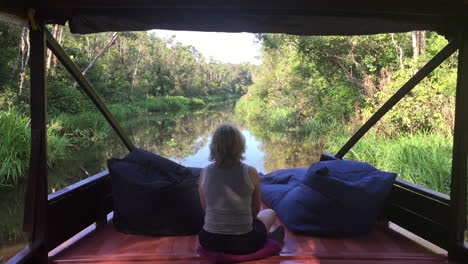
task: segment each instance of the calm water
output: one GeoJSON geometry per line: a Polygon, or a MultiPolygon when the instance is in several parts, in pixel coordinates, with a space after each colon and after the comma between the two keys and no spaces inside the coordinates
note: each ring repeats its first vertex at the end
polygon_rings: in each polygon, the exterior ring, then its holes
{"type": "MultiPolygon", "coordinates": [[[[252,135],[250,131],[246,129],[242,129],[241,131],[244,136],[246,140],[246,151],[244,156],[245,158],[244,162],[256,168],[260,172],[265,172],[264,165],[264,160],[265,153],[262,149],[262,145],[261,141],[252,135]]],[[[209,142],[211,142],[211,133],[206,139],[202,138],[196,140],[199,141],[203,141],[204,145],[199,149],[197,149],[196,153],[185,157],[181,160],[174,158],[169,158],[185,166],[190,167],[204,167],[211,163],[208,161],[209,153],[209,142]]]]}
{"type": "MultiPolygon", "coordinates": [[[[208,158],[211,135],[219,124],[227,122],[233,123],[239,127],[246,139],[246,150],[244,162],[254,167],[260,172],[267,173],[277,169],[296,167],[306,167],[318,159],[322,149],[315,146],[305,146],[302,142],[274,140],[259,127],[247,126],[239,122],[233,114],[233,105],[182,115],[167,114],[150,115],[137,118],[121,123],[136,146],[148,150],[177,162],[183,165],[193,167],[203,167],[209,164],[208,158]]],[[[118,138],[113,133],[110,138],[100,142],[96,142],[93,147],[69,152],[67,158],[52,168],[49,175],[49,192],[54,192],[73,183],[107,169],[106,160],[112,157],[122,157],[128,152],[118,138]]],[[[7,256],[13,254],[28,240],[21,230],[23,208],[24,186],[21,185],[15,188],[0,187],[0,263],[6,260],[7,256]]]]}

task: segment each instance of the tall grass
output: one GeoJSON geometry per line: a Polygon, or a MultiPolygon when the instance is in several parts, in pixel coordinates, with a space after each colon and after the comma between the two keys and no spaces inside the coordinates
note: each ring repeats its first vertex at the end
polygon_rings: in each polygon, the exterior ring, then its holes
{"type": "MultiPolygon", "coordinates": [[[[27,173],[29,162],[31,143],[30,135],[31,131],[29,119],[12,110],[0,111],[0,136],[1,140],[0,149],[0,185],[8,185],[6,186],[16,185],[21,178],[24,178],[27,173]]],[[[57,123],[53,123],[47,127],[48,147],[48,165],[51,166],[66,154],[66,150],[70,143],[70,139],[57,132],[61,129],[57,123]]]]}
{"type": "MultiPolygon", "coordinates": [[[[125,105],[119,104],[109,105],[109,109],[114,117],[119,121],[123,121],[146,114],[157,113],[189,112],[204,106],[204,102],[200,99],[194,98],[188,98],[180,96],[165,96],[163,97],[150,97],[144,100],[125,105]]],[[[111,127],[99,111],[94,110],[92,111],[87,111],[74,115],[65,113],[58,116],[54,119],[63,126],[64,130],[71,135],[75,143],[79,142],[83,145],[88,145],[105,137],[111,132],[111,127]]]]}
{"type": "Polygon", "coordinates": [[[155,112],[184,111],[188,111],[203,107],[205,104],[203,100],[196,98],[190,98],[179,96],[166,96],[162,97],[150,97],[144,100],[138,102],[133,105],[133,110],[144,112],[155,112]]]}
{"type": "MultiPolygon", "coordinates": [[[[450,188],[451,161],[452,157],[452,139],[440,134],[429,132],[421,132],[410,134],[401,134],[392,138],[383,136],[370,132],[356,144],[344,158],[369,162],[379,169],[397,173],[400,178],[447,194],[450,188]]],[[[337,119],[326,122],[318,118],[309,118],[299,117],[294,110],[282,107],[266,107],[266,103],[256,97],[249,97],[248,94],[241,98],[236,106],[236,115],[248,125],[250,130],[257,136],[265,140],[280,139],[286,142],[293,139],[304,139],[306,144],[321,146],[325,145],[324,150],[328,152],[336,153],[346,142],[349,138],[349,131],[353,129],[347,121],[337,119]]]]}
{"type": "Polygon", "coordinates": [[[6,111],[0,111],[0,137],[1,141],[0,148],[0,185],[9,185],[16,184],[19,180],[22,177],[26,174],[29,157],[30,147],[30,131],[28,119],[20,116],[12,110],[8,110],[6,111]]]}
{"type": "Polygon", "coordinates": [[[241,95],[235,94],[225,94],[221,95],[215,95],[205,96],[200,99],[205,103],[206,106],[215,106],[224,105],[230,103],[234,103],[238,101],[241,95]]]}
{"type": "MultiPolygon", "coordinates": [[[[421,132],[416,134],[403,135],[393,138],[387,138],[371,133],[360,140],[350,151],[344,158],[369,162],[379,169],[397,173],[400,178],[435,190],[443,193],[448,194],[450,189],[450,183],[452,152],[452,139],[438,134],[426,133],[421,132]]],[[[347,136],[340,135],[335,137],[328,141],[326,151],[336,153],[343,144],[348,140],[347,136]]]]}
{"type": "MultiPolygon", "coordinates": [[[[111,129],[109,125],[105,120],[101,113],[94,109],[91,111],[87,111],[76,114],[62,114],[52,117],[47,129],[48,151],[48,165],[52,166],[58,161],[66,156],[70,147],[82,148],[91,145],[96,141],[106,137],[109,133],[111,129]]],[[[18,112],[10,109],[5,111],[0,111],[0,185],[12,186],[17,184],[20,180],[26,176],[28,170],[31,144],[29,118],[24,116],[18,112]]],[[[117,104],[108,106],[117,120],[123,121],[142,114],[158,112],[158,113],[189,112],[204,106],[204,102],[200,99],[177,96],[165,96],[167,97],[150,98],[131,104],[125,105],[117,104]]]]}

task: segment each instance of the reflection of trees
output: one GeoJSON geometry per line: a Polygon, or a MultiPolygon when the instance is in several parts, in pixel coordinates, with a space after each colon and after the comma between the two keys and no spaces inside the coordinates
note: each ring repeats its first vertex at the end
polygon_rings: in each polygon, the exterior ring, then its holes
{"type": "MultiPolygon", "coordinates": [[[[136,146],[153,152],[159,155],[182,160],[187,156],[195,153],[198,149],[206,144],[209,136],[218,125],[229,120],[232,114],[232,106],[228,106],[189,114],[153,114],[139,117],[123,123],[123,127],[131,135],[136,146]]],[[[49,187],[49,194],[87,177],[85,171],[92,175],[107,169],[107,159],[114,157],[121,157],[129,152],[113,132],[108,139],[95,143],[92,147],[70,151],[68,159],[63,160],[49,171],[48,183],[49,187]]],[[[24,202],[24,186],[20,185],[14,188],[0,187],[1,196],[0,203],[0,244],[1,248],[21,243],[28,241],[21,228],[24,202]]]]}
{"type": "Polygon", "coordinates": [[[151,118],[141,118],[136,126],[139,128],[134,130],[133,139],[137,146],[165,157],[171,157],[182,161],[186,156],[193,155],[197,149],[206,144],[208,137],[218,125],[227,120],[231,112],[230,109],[224,109],[208,110],[196,114],[186,115],[176,118],[170,118],[158,120],[151,118]]]}
{"type": "Polygon", "coordinates": [[[264,167],[267,172],[269,172],[280,169],[291,168],[309,167],[313,163],[319,161],[319,160],[324,148],[321,140],[317,140],[318,143],[307,142],[300,139],[292,133],[285,131],[284,133],[276,132],[272,132],[267,129],[259,122],[246,120],[241,126],[246,128],[256,137],[262,140],[262,150],[265,154],[264,161],[264,167]]]}
{"type": "Polygon", "coordinates": [[[309,145],[302,141],[297,140],[283,141],[269,141],[263,140],[262,150],[265,152],[264,163],[264,167],[267,172],[270,172],[279,169],[309,167],[313,163],[319,160],[323,150],[323,147],[319,145],[309,145]]]}
{"type": "MultiPolygon", "coordinates": [[[[24,193],[24,186],[21,184],[14,188],[8,187],[0,187],[0,192],[2,193],[0,201],[0,220],[0,248],[4,248],[20,243],[26,243],[27,239],[25,235],[22,230],[23,205],[24,193]]],[[[0,263],[1,261],[1,255],[0,257],[0,263]]]]}
{"type": "MultiPolygon", "coordinates": [[[[232,106],[225,106],[190,114],[184,113],[150,114],[125,121],[122,125],[126,131],[130,134],[135,145],[139,147],[155,153],[162,156],[183,160],[186,156],[194,154],[198,148],[206,144],[208,137],[218,125],[226,121],[230,118],[232,111],[232,106]]],[[[71,152],[68,159],[64,160],[50,171],[49,176],[49,192],[53,192],[87,177],[85,171],[92,175],[107,169],[107,159],[114,157],[121,157],[127,154],[127,150],[116,135],[112,133],[109,138],[101,142],[97,142],[90,148],[82,149],[71,152]]]]}
{"type": "MultiPolygon", "coordinates": [[[[272,132],[265,129],[257,122],[239,122],[232,113],[233,106],[229,105],[188,114],[184,113],[150,114],[126,121],[122,125],[130,134],[135,145],[159,155],[181,161],[186,157],[194,154],[207,143],[209,136],[221,123],[228,122],[234,123],[241,129],[247,129],[256,137],[262,140],[262,149],[265,153],[264,162],[265,171],[272,171],[278,169],[298,167],[307,167],[318,160],[323,150],[322,144],[310,143],[295,138],[294,134],[286,132],[282,133],[272,132]]],[[[95,144],[92,148],[81,150],[75,153],[66,161],[54,168],[49,178],[49,191],[57,190],[86,177],[82,169],[85,169],[92,175],[107,168],[106,160],[112,157],[122,157],[128,152],[118,138],[113,133],[110,139],[95,144]]]]}
{"type": "MultiPolygon", "coordinates": [[[[262,129],[259,124],[251,123],[239,123],[232,114],[232,106],[222,107],[191,114],[152,114],[136,118],[123,123],[124,128],[130,133],[136,146],[166,157],[182,160],[187,156],[195,153],[208,142],[209,136],[221,123],[228,122],[234,123],[241,129],[248,129],[256,137],[262,140],[262,149],[265,153],[264,162],[264,167],[267,172],[279,169],[297,167],[307,167],[313,162],[317,161],[323,149],[321,145],[309,144],[299,140],[293,140],[291,136],[287,134],[271,133],[262,129]]],[[[82,170],[87,170],[91,176],[107,168],[106,160],[112,157],[122,157],[128,152],[115,134],[111,134],[109,139],[97,142],[90,148],[72,151],[68,160],[64,160],[49,172],[49,193],[58,190],[87,177],[82,170]]],[[[2,246],[27,241],[21,230],[22,209],[23,199],[24,194],[21,186],[12,191],[3,193],[0,203],[1,207],[0,214],[0,242],[2,246]]]]}

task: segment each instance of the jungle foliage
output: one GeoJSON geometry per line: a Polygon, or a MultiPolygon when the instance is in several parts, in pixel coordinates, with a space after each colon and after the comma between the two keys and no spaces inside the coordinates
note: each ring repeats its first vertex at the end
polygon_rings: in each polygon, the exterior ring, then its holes
{"type": "MultiPolygon", "coordinates": [[[[410,32],[406,33],[361,36],[295,36],[279,34],[260,34],[256,36],[262,43],[263,64],[256,69],[252,85],[238,103],[236,111],[250,126],[258,128],[256,134],[274,144],[280,144],[289,138],[304,140],[304,144],[320,145],[324,151],[337,151],[347,137],[354,132],[427,61],[449,42],[444,37],[434,32],[410,32]]],[[[401,173],[401,177],[444,192],[448,191],[451,160],[451,142],[453,130],[456,71],[456,56],[452,56],[425,79],[384,117],[370,132],[366,147],[357,147],[346,157],[367,161],[386,169],[401,173]],[[396,157],[377,161],[377,156],[384,152],[400,153],[406,159],[414,161],[410,166],[401,166],[403,160],[396,161],[396,157]],[[432,180],[422,180],[424,174],[428,177],[442,177],[438,185],[424,184],[432,180]],[[443,167],[428,174],[420,167],[433,168],[441,165],[443,167]],[[428,155],[436,154],[440,156],[430,159],[417,154],[424,152],[428,155]],[[424,142],[438,142],[429,146],[424,142]]]]}
{"type": "MultiPolygon", "coordinates": [[[[93,85],[118,120],[122,121],[136,115],[158,112],[187,112],[202,108],[213,103],[238,98],[246,92],[246,87],[252,83],[251,71],[253,66],[249,64],[228,64],[215,61],[208,61],[192,46],[185,46],[170,39],[162,39],[150,32],[135,32],[105,33],[85,35],[74,35],[69,32],[68,27],[57,26],[48,26],[49,30],[93,85]]],[[[28,29],[0,22],[0,122],[0,137],[3,141],[0,145],[0,185],[14,185],[25,176],[29,159],[30,132],[29,119],[29,60],[30,54],[28,29]]],[[[59,61],[48,51],[46,55],[46,65],[48,84],[48,104],[49,122],[48,126],[49,148],[49,165],[51,166],[70,149],[87,146],[111,133],[110,127],[59,61]]]]}
{"type": "MultiPolygon", "coordinates": [[[[69,32],[67,27],[56,26],[49,29],[80,69],[84,69],[85,75],[104,99],[106,103],[124,103],[141,100],[151,96],[155,97],[168,95],[190,97],[243,95],[246,86],[252,84],[251,75],[252,64],[229,64],[206,60],[193,46],[185,46],[171,39],[164,40],[149,32],[135,32],[105,33],[85,35],[74,35],[69,32]]],[[[26,104],[29,99],[29,76],[27,64],[29,60],[29,47],[28,30],[12,25],[0,23],[1,62],[0,69],[0,106],[3,111],[8,104],[18,106],[22,103],[26,104]]],[[[66,113],[76,113],[89,108],[90,103],[82,94],[74,81],[53,55],[48,50],[46,61],[48,79],[49,107],[50,114],[66,113]]]]}

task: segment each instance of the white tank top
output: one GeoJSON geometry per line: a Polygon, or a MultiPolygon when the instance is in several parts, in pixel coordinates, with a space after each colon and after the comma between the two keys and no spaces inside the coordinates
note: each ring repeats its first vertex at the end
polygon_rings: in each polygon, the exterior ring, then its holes
{"type": "Polygon", "coordinates": [[[204,194],[206,210],[205,215],[205,220],[203,229],[211,233],[235,235],[245,234],[252,231],[252,224],[253,218],[251,209],[252,197],[254,187],[248,174],[248,166],[242,163],[237,166],[229,168],[217,168],[214,163],[204,168],[204,177],[202,183],[202,189],[204,194]]]}

